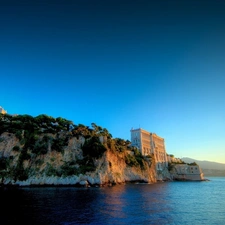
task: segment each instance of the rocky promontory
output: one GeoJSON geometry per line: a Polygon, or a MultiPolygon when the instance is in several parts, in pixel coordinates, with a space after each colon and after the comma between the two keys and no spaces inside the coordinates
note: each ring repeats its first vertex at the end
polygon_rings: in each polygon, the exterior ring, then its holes
{"type": "Polygon", "coordinates": [[[110,185],[131,182],[140,182],[153,183],[157,182],[157,174],[153,155],[142,156],[135,147],[131,147],[129,141],[118,138],[113,138],[107,129],[103,128],[92,123],[91,127],[80,124],[76,125],[71,121],[59,117],[55,118],[45,115],[41,115],[34,117],[27,115],[21,115],[13,116],[6,114],[0,114],[0,185],[7,185],[29,186],[34,185],[64,185],[95,186],[110,185]]]}

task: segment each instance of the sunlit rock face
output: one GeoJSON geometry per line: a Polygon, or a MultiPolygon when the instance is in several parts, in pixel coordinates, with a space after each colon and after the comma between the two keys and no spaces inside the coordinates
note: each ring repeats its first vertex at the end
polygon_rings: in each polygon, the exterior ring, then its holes
{"type": "Polygon", "coordinates": [[[20,139],[13,133],[5,132],[0,135],[0,183],[7,185],[17,185],[21,186],[38,185],[74,185],[83,186],[108,185],[119,184],[129,182],[140,182],[153,183],[157,181],[157,177],[154,160],[139,157],[139,164],[135,161],[134,154],[127,150],[119,151],[111,149],[107,144],[104,138],[99,138],[101,144],[105,146],[105,151],[97,157],[92,157],[85,155],[82,149],[86,140],[83,136],[76,137],[72,137],[69,132],[63,132],[59,134],[61,135],[48,133],[36,135],[34,141],[29,145],[23,141],[23,135],[20,139]],[[58,149],[55,143],[59,143],[55,140],[64,140],[67,138],[66,144],[58,144],[61,149],[58,149]],[[128,157],[130,162],[127,161],[128,157]]]}
{"type": "Polygon", "coordinates": [[[12,155],[13,156],[16,154],[12,152],[12,148],[17,145],[20,145],[17,138],[16,138],[14,134],[8,133],[4,132],[6,133],[3,133],[0,137],[0,157],[8,157],[12,155]]]}
{"type": "Polygon", "coordinates": [[[150,164],[150,166],[146,161],[145,164],[145,169],[142,169],[138,166],[129,167],[126,163],[124,158],[126,153],[120,154],[115,154],[109,150],[105,154],[102,158],[98,160],[97,164],[97,168],[95,172],[90,175],[94,177],[99,177],[99,181],[103,184],[111,183],[112,184],[118,183],[133,182],[145,182],[152,183],[156,182],[156,173],[155,169],[154,164],[150,164]]]}

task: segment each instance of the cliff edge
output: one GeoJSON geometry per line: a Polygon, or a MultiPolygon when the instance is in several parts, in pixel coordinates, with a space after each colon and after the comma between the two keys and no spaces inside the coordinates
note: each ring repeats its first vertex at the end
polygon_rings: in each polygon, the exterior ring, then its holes
{"type": "Polygon", "coordinates": [[[40,115],[36,117],[25,115],[11,116],[6,114],[0,116],[0,185],[17,185],[21,186],[40,185],[84,185],[88,186],[103,185],[110,185],[128,182],[141,182],[152,183],[157,182],[157,176],[155,166],[154,157],[150,156],[142,156],[136,148],[130,146],[130,142],[119,138],[112,138],[112,135],[105,129],[93,123],[91,127],[85,126],[81,124],[75,125],[72,122],[62,118],[55,118],[45,115],[40,115]]]}

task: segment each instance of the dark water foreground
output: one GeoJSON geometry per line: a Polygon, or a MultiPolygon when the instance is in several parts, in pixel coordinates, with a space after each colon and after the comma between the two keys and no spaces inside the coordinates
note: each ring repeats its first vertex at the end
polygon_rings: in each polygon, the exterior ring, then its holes
{"type": "Polygon", "coordinates": [[[0,216],[0,225],[21,225],[34,225],[38,224],[43,225],[56,225],[93,224],[115,224],[154,224],[158,225],[163,224],[189,224],[187,225],[204,224],[211,225],[216,224],[221,225],[225,224],[225,178],[219,177],[210,178],[210,181],[198,182],[168,182],[153,184],[134,184],[118,185],[110,187],[92,188],[61,187],[23,188],[0,188],[0,201],[1,205],[0,216]]]}

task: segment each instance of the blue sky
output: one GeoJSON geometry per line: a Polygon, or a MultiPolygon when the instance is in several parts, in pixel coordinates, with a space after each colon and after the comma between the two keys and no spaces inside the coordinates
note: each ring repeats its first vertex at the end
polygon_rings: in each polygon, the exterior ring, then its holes
{"type": "Polygon", "coordinates": [[[0,105],[11,114],[28,114],[34,116],[45,114],[55,117],[60,116],[73,121],[76,125],[80,123],[88,126],[93,122],[108,129],[113,136],[130,140],[130,129],[140,127],[165,138],[167,152],[178,157],[189,157],[197,159],[221,162],[225,163],[225,20],[225,2],[221,0],[157,1],[126,1],[122,0],[94,1],[90,0],[76,1],[7,1],[0,4],[0,70],[1,86],[0,105]]]}

